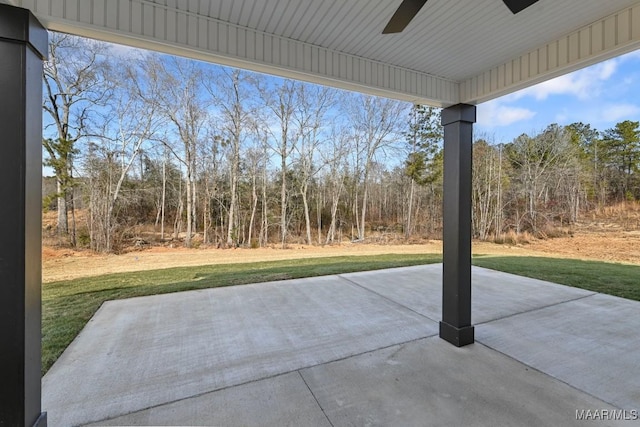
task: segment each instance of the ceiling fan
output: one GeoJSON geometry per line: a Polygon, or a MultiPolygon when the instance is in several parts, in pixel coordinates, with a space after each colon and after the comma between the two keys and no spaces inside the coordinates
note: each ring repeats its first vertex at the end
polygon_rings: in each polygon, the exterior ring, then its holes
{"type": "MultiPolygon", "coordinates": [[[[402,32],[405,28],[425,4],[428,0],[403,0],[398,8],[382,32],[384,34],[397,33],[402,32]]],[[[537,2],[539,0],[503,0],[506,6],[510,9],[513,14],[516,14],[537,2]]]]}

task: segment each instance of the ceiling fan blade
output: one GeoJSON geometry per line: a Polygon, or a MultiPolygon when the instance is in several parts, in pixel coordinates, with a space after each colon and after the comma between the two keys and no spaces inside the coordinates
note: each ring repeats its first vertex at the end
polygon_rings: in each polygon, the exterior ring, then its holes
{"type": "Polygon", "coordinates": [[[510,9],[513,14],[516,14],[527,8],[537,2],[539,0],[503,0],[506,6],[510,9]]]}
{"type": "Polygon", "coordinates": [[[397,33],[402,32],[428,0],[403,0],[402,2],[382,32],[384,34],[397,33]]]}

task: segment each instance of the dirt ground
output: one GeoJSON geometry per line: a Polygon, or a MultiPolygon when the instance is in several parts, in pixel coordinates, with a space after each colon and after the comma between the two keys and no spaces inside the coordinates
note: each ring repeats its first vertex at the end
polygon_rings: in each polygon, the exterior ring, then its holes
{"type": "MultiPolygon", "coordinates": [[[[261,261],[353,255],[442,253],[442,241],[430,241],[423,244],[403,245],[382,245],[351,243],[324,247],[297,245],[291,245],[289,249],[271,248],[245,249],[197,249],[153,247],[120,255],[104,255],[83,251],[47,247],[43,248],[43,282],[48,282],[120,272],[126,272],[183,266],[261,261]]],[[[542,240],[533,240],[527,244],[512,245],[483,242],[473,242],[473,254],[524,256],[544,256],[608,261],[640,264],[640,231],[591,231],[583,233],[577,232],[571,236],[542,240]]]]}

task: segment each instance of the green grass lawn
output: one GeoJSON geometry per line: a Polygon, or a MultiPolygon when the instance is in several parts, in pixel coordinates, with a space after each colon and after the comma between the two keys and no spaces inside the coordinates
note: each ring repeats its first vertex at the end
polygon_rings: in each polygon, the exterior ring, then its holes
{"type": "Polygon", "coordinates": [[[475,256],[473,261],[474,265],[527,277],[534,278],[625,298],[640,301],[640,266],[636,265],[621,264],[596,261],[586,261],[571,259],[564,259],[541,257],[479,256],[475,256]]]}
{"type": "MultiPolygon", "coordinates": [[[[46,372],[94,314],[104,301],[118,299],[207,288],[371,270],[426,264],[441,262],[441,256],[433,254],[418,255],[390,254],[388,255],[334,257],[251,263],[187,267],[114,274],[49,283],[43,285],[42,371],[46,372]]],[[[474,256],[474,265],[604,293],[640,301],[640,266],[591,261],[534,257],[482,256],[474,256]]]]}

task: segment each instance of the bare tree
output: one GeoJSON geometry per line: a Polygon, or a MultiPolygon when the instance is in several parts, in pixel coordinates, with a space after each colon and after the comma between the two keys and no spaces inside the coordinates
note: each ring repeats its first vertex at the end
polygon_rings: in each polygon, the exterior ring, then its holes
{"type": "Polygon", "coordinates": [[[326,236],[325,244],[333,243],[336,238],[338,207],[345,188],[345,182],[348,169],[347,160],[347,154],[350,149],[350,138],[346,129],[335,126],[332,131],[328,145],[321,155],[324,161],[329,166],[325,172],[323,181],[328,188],[330,203],[330,221],[326,236]]]}
{"type": "MultiPolygon", "coordinates": [[[[43,107],[49,119],[45,121],[45,134],[50,134],[48,138],[43,139],[43,145],[48,157],[45,163],[53,169],[56,177],[57,192],[58,232],[61,237],[69,233],[68,218],[69,206],[73,216],[73,160],[78,151],[77,142],[88,134],[92,119],[96,118],[99,106],[104,105],[109,97],[111,88],[110,81],[107,77],[110,73],[110,64],[105,58],[108,48],[106,44],[64,34],[51,32],[49,43],[49,57],[44,66],[44,89],[43,107]]],[[[71,230],[72,245],[75,244],[75,220],[71,230]]]]}
{"type": "Polygon", "coordinates": [[[498,210],[502,210],[500,203],[500,190],[502,178],[499,151],[490,144],[484,138],[474,142],[473,151],[472,196],[473,212],[472,219],[474,236],[482,240],[486,240],[491,233],[498,234],[501,232],[501,224],[494,222],[495,218],[499,217],[498,210]]]}
{"type": "Polygon", "coordinates": [[[257,144],[249,148],[246,153],[246,164],[251,191],[250,198],[250,216],[248,225],[247,240],[247,245],[253,246],[253,240],[258,203],[259,199],[258,194],[258,181],[260,178],[261,171],[265,168],[266,159],[264,155],[264,148],[259,145],[261,145],[258,138],[257,144]]]}
{"type": "Polygon", "coordinates": [[[549,200],[549,191],[553,184],[552,180],[554,168],[564,164],[570,158],[572,153],[569,133],[555,123],[547,127],[543,132],[533,138],[524,134],[515,139],[513,143],[508,146],[508,155],[513,168],[514,180],[519,185],[514,189],[523,193],[526,201],[526,214],[530,228],[535,234],[538,230],[541,222],[540,216],[544,210],[545,202],[549,200]]]}
{"type": "Polygon", "coordinates": [[[358,94],[350,96],[346,101],[347,114],[351,121],[353,128],[353,138],[355,142],[357,159],[356,166],[356,173],[362,185],[362,199],[360,208],[356,199],[355,209],[358,237],[362,241],[365,237],[365,223],[369,190],[369,177],[377,155],[382,151],[397,145],[402,118],[406,113],[407,104],[394,100],[358,94]]]}
{"type": "Polygon", "coordinates": [[[237,212],[238,196],[238,183],[240,172],[241,149],[253,120],[253,105],[252,95],[255,91],[252,75],[237,69],[216,68],[219,72],[215,74],[209,74],[208,78],[204,80],[204,84],[212,98],[214,104],[218,111],[223,133],[229,142],[230,188],[230,202],[228,212],[226,243],[229,247],[237,244],[237,236],[234,231],[237,212]]]}
{"type": "Polygon", "coordinates": [[[200,140],[205,132],[205,126],[208,120],[206,103],[202,96],[202,70],[195,62],[172,57],[162,59],[156,57],[147,60],[146,71],[149,78],[157,80],[159,89],[158,96],[158,111],[166,117],[173,127],[176,135],[182,145],[179,149],[168,145],[175,157],[184,165],[186,182],[185,188],[186,198],[186,227],[185,246],[190,247],[196,219],[196,182],[197,148],[200,140]]]}
{"type": "Polygon", "coordinates": [[[296,179],[299,193],[302,199],[305,222],[306,237],[307,245],[312,243],[308,196],[309,185],[312,179],[323,166],[317,164],[317,152],[322,142],[321,135],[326,114],[333,104],[335,93],[331,88],[307,85],[301,85],[299,91],[298,101],[294,115],[300,137],[299,142],[295,147],[297,154],[297,174],[296,179]]]}
{"type": "Polygon", "coordinates": [[[115,224],[114,209],[121,195],[121,189],[132,167],[140,155],[143,145],[153,140],[160,124],[156,111],[159,105],[153,101],[159,88],[153,86],[154,81],[149,81],[143,76],[139,65],[146,61],[145,57],[136,59],[129,57],[116,66],[111,77],[116,91],[107,120],[103,128],[100,149],[108,152],[109,179],[102,183],[107,186],[99,192],[104,201],[93,201],[93,206],[103,204],[99,220],[95,215],[91,216],[92,221],[97,221],[98,227],[92,239],[92,249],[110,252],[112,248],[112,234],[115,224]]]}
{"type": "Polygon", "coordinates": [[[260,164],[260,181],[261,217],[260,224],[259,245],[262,247],[266,245],[268,241],[269,229],[269,198],[268,194],[269,174],[269,169],[270,155],[272,151],[269,146],[269,131],[263,127],[264,123],[261,121],[257,121],[254,128],[255,134],[255,140],[259,148],[262,160],[260,164]]]}
{"type": "Polygon", "coordinates": [[[299,91],[302,84],[291,80],[284,80],[281,84],[270,89],[263,89],[263,93],[266,99],[266,104],[271,114],[267,119],[266,127],[269,131],[273,151],[279,156],[281,184],[280,189],[280,226],[281,232],[280,236],[282,246],[286,247],[287,227],[287,174],[290,155],[295,148],[299,137],[299,131],[295,128],[293,120],[298,100],[299,91]]]}
{"type": "MultiPolygon", "coordinates": [[[[98,250],[117,249],[117,238],[140,229],[137,224],[154,221],[162,239],[165,222],[174,224],[174,238],[182,237],[186,228],[185,245],[202,229],[205,242],[228,246],[279,243],[284,246],[296,235],[308,243],[327,244],[341,239],[341,233],[351,227],[351,238],[363,240],[369,229],[384,230],[386,236],[409,238],[419,233],[438,237],[442,221],[442,153],[437,110],[415,106],[407,123],[408,104],[362,95],[344,94],[340,104],[332,102],[338,91],[288,80],[260,78],[247,72],[149,54],[137,70],[133,55],[124,64],[102,55],[104,46],[62,35],[54,35],[45,81],[46,138],[43,143],[48,165],[56,171],[57,191],[50,197],[58,199],[60,236],[67,238],[67,208],[73,223],[73,179],[88,194],[91,246],[98,250]]],[[[602,134],[580,123],[565,127],[553,125],[533,136],[523,135],[509,143],[496,146],[483,140],[474,143],[473,220],[475,236],[485,239],[510,227],[544,236],[547,226],[576,221],[587,206],[625,198],[638,198],[638,123],[626,121],[602,134]]]]}
{"type": "Polygon", "coordinates": [[[159,214],[156,220],[156,227],[159,219],[161,224],[160,237],[161,241],[164,241],[165,235],[165,228],[166,206],[167,184],[167,171],[168,155],[168,151],[163,144],[162,161],[162,187],[160,200],[159,207],[159,214]]]}

